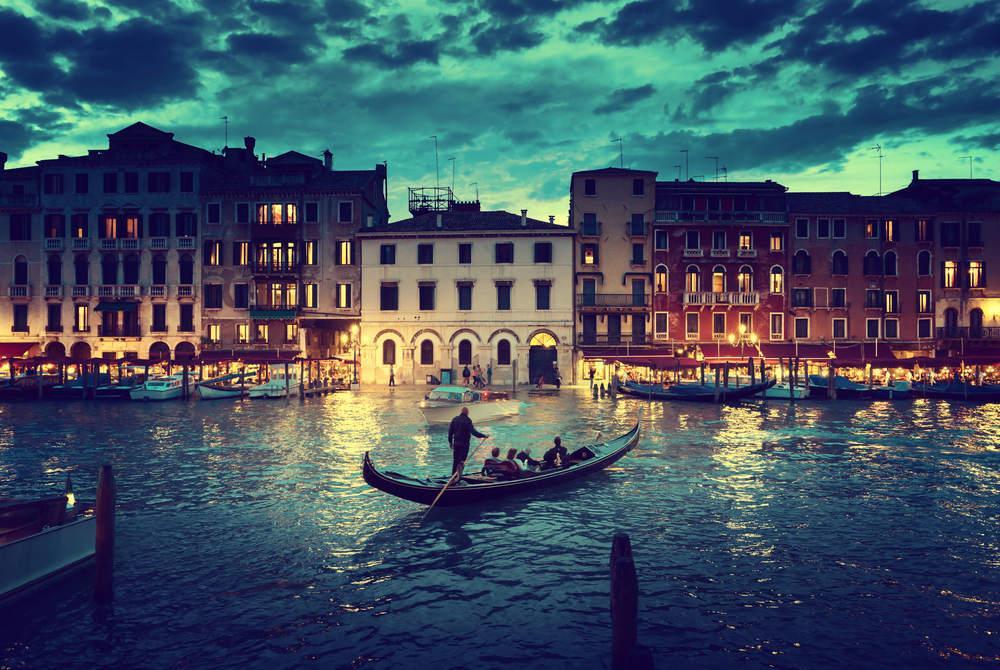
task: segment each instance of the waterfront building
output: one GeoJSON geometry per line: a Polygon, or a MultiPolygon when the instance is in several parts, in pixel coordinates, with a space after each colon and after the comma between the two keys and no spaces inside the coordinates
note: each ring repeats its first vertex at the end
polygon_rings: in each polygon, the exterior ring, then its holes
{"type": "Polygon", "coordinates": [[[366,224],[358,233],[362,263],[362,294],[365,298],[361,321],[361,382],[386,384],[392,369],[397,383],[424,383],[430,378],[461,383],[463,367],[478,365],[485,371],[492,364],[494,385],[529,382],[540,376],[552,384],[557,370],[570,382],[573,359],[574,310],[573,303],[573,230],[557,224],[503,211],[481,211],[478,202],[458,203],[450,195],[426,198],[411,189],[411,218],[389,224],[366,224]]]}

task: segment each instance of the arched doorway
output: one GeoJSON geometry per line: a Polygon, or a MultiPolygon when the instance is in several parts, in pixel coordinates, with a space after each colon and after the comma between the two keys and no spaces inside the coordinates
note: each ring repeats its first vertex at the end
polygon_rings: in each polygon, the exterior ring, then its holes
{"type": "Polygon", "coordinates": [[[944,338],[959,338],[958,325],[958,311],[954,308],[947,308],[944,313],[944,338]]]}
{"type": "Polygon", "coordinates": [[[971,310],[969,316],[969,337],[975,339],[983,337],[983,313],[981,309],[976,308],[971,310]]]}
{"type": "Polygon", "coordinates": [[[61,342],[50,342],[45,348],[45,357],[51,359],[59,359],[64,358],[66,354],[65,347],[61,342]]]}
{"type": "Polygon", "coordinates": [[[175,360],[179,361],[190,360],[194,358],[196,354],[196,350],[194,344],[187,342],[181,342],[176,346],[174,354],[175,360]]]}
{"type": "Polygon", "coordinates": [[[554,336],[546,332],[541,332],[534,335],[529,342],[529,380],[535,383],[540,376],[544,377],[545,383],[555,384],[556,366],[558,359],[557,342],[554,336]]]}
{"type": "Polygon", "coordinates": [[[166,361],[170,360],[170,348],[165,342],[155,342],[150,346],[148,358],[152,361],[166,361]]]}
{"type": "Polygon", "coordinates": [[[89,360],[92,356],[90,345],[84,342],[76,342],[71,348],[71,358],[78,360],[89,360]]]}

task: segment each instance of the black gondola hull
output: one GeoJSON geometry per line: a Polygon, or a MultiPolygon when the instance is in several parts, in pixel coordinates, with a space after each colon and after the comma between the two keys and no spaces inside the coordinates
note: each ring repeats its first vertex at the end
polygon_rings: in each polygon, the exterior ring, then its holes
{"type": "MultiPolygon", "coordinates": [[[[622,393],[643,399],[716,403],[715,387],[711,385],[672,386],[666,388],[626,381],[618,388],[622,393]]],[[[730,387],[724,389],[720,387],[718,398],[718,402],[723,403],[735,402],[751,398],[755,395],[771,387],[777,382],[774,378],[763,382],[742,386],[738,388],[730,387]]]]}

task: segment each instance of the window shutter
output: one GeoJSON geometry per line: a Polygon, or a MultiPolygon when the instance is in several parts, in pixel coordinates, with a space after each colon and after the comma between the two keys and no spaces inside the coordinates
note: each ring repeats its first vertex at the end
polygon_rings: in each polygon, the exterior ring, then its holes
{"type": "Polygon", "coordinates": [[[945,267],[945,262],[941,260],[940,265],[941,270],[940,275],[941,275],[940,282],[941,288],[946,288],[945,267]]]}
{"type": "Polygon", "coordinates": [[[355,265],[355,245],[353,241],[349,243],[349,265],[355,265]]]}

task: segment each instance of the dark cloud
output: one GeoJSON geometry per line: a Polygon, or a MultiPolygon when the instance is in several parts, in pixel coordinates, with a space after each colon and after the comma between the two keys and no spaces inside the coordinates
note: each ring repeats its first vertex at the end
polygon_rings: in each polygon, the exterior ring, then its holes
{"type": "Polygon", "coordinates": [[[46,130],[41,130],[29,122],[15,121],[0,119],[0,150],[8,154],[8,160],[15,161],[27,150],[39,143],[51,139],[55,134],[46,130]]]}
{"type": "Polygon", "coordinates": [[[247,58],[254,59],[261,63],[271,64],[278,63],[286,65],[293,65],[311,61],[313,57],[307,48],[312,40],[295,35],[279,35],[267,33],[232,33],[226,39],[229,54],[238,58],[247,58]]]}
{"type": "Polygon", "coordinates": [[[324,12],[329,19],[336,22],[348,22],[367,18],[370,10],[361,3],[354,0],[325,0],[324,7],[324,12]]]}
{"type": "Polygon", "coordinates": [[[982,149],[992,151],[1000,150],[1000,133],[992,133],[988,134],[967,137],[959,135],[949,141],[961,147],[963,151],[978,149],[982,149]]]}
{"type": "Polygon", "coordinates": [[[272,29],[284,32],[298,33],[302,31],[303,27],[315,25],[320,19],[318,8],[311,3],[307,4],[301,4],[285,2],[250,0],[247,7],[258,16],[264,18],[272,29]]]}
{"type": "Polygon", "coordinates": [[[608,95],[605,103],[597,107],[593,111],[594,114],[606,114],[626,110],[636,103],[650,97],[655,93],[655,88],[651,83],[640,87],[619,89],[608,95]]]}
{"type": "Polygon", "coordinates": [[[345,60],[349,61],[370,63],[384,69],[396,69],[409,67],[421,63],[437,65],[441,54],[439,41],[434,39],[423,41],[404,41],[396,43],[392,49],[384,42],[370,42],[343,50],[343,56],[345,60]]]}
{"type": "Polygon", "coordinates": [[[528,17],[553,16],[563,11],[588,3],[591,0],[483,0],[480,4],[480,8],[497,18],[508,21],[516,21],[528,17]]]}
{"type": "Polygon", "coordinates": [[[64,20],[80,22],[85,21],[90,18],[91,11],[89,6],[84,3],[77,0],[44,0],[35,4],[35,8],[40,12],[55,20],[64,20]]]}
{"type": "Polygon", "coordinates": [[[473,45],[480,55],[490,56],[499,52],[517,52],[533,48],[545,42],[545,34],[530,30],[523,22],[497,25],[482,23],[475,26],[470,30],[473,45]]]}

